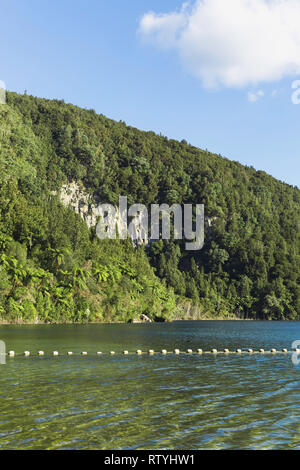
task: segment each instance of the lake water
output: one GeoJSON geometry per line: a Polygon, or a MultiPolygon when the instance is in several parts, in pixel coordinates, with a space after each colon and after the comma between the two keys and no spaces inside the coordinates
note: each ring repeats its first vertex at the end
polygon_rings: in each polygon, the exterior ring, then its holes
{"type": "Polygon", "coordinates": [[[262,355],[257,354],[205,355],[136,355],[122,356],[124,348],[134,353],[137,349],[172,350],[178,348],[186,352],[187,348],[209,350],[213,348],[234,350],[238,348],[291,349],[291,342],[300,339],[300,322],[178,322],[167,324],[127,325],[74,325],[0,326],[0,339],[6,342],[7,351],[14,350],[18,353],[28,350],[35,354],[39,350],[45,350],[45,357],[32,356],[27,358],[21,355],[7,360],[6,365],[0,365],[0,449],[189,449],[300,449],[300,366],[293,365],[290,354],[262,355]],[[66,356],[66,351],[87,351],[89,356],[66,356]],[[97,357],[96,352],[108,353],[112,350],[121,353],[114,356],[107,354],[97,357]],[[50,356],[53,350],[59,351],[60,357],[50,356]]]}

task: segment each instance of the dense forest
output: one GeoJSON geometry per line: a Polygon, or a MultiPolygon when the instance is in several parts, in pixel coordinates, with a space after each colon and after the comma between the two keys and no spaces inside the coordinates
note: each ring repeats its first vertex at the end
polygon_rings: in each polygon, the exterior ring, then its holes
{"type": "Polygon", "coordinates": [[[300,259],[299,254],[300,190],[277,180],[265,173],[189,145],[186,141],[179,142],[151,132],[142,132],[121,122],[115,122],[91,110],[85,110],[62,101],[41,99],[26,95],[7,93],[7,104],[0,105],[0,320],[10,322],[65,322],[132,321],[144,314],[153,320],[170,320],[180,318],[236,318],[290,320],[300,319],[300,259]],[[156,241],[147,246],[134,248],[130,240],[99,240],[94,229],[90,230],[78,214],[61,203],[59,193],[62,185],[76,181],[94,200],[118,204],[118,197],[127,195],[129,204],[142,203],[148,206],[153,203],[204,203],[206,218],[204,248],[199,251],[186,251],[184,241],[156,241]]]}

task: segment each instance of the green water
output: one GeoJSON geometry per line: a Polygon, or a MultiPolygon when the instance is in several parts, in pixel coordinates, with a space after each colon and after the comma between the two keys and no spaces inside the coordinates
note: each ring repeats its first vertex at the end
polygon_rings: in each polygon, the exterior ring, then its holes
{"type": "Polygon", "coordinates": [[[96,356],[95,352],[124,351],[174,349],[248,348],[291,348],[292,341],[300,339],[300,323],[242,322],[180,322],[171,324],[132,325],[42,326],[0,326],[0,340],[6,341],[6,347],[19,353],[28,350],[35,354],[39,350],[45,350],[45,357],[23,357],[8,358],[6,365],[0,365],[0,449],[278,449],[300,449],[300,366],[293,365],[290,355],[211,355],[125,356],[121,354],[96,356]],[[90,354],[85,357],[79,355],[54,357],[49,354],[55,350],[61,353],[86,351],[90,354]]]}

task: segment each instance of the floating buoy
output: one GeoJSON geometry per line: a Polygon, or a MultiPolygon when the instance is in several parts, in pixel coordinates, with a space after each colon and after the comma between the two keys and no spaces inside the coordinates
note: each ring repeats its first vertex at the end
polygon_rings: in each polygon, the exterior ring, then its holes
{"type": "MultiPolygon", "coordinates": [[[[274,354],[279,353],[289,353],[289,350],[285,348],[277,350],[276,347],[266,351],[264,348],[257,349],[251,349],[253,348],[245,349],[241,349],[239,348],[234,351],[238,354],[246,353],[250,354],[254,354],[261,353],[259,354],[270,353],[274,354]]],[[[218,351],[216,348],[207,351],[200,348],[193,351],[193,349],[187,349],[186,353],[189,355],[193,355],[194,353],[199,355],[214,354],[214,355],[221,354],[229,354],[235,352],[227,348],[218,351]]],[[[89,353],[85,351],[81,351],[80,353],[70,351],[66,353],[69,356],[81,354],[83,356],[87,356],[89,353]]],[[[6,354],[10,357],[15,357],[17,354],[12,350],[6,354]]],[[[39,356],[44,356],[47,354],[43,351],[39,351],[36,353],[32,356],[38,355],[39,356]]],[[[170,354],[167,349],[162,349],[161,352],[162,355],[166,355],[170,354]]],[[[173,354],[179,355],[182,351],[179,349],[175,349],[173,354]]],[[[111,352],[105,354],[116,355],[122,352],[109,351],[111,352]]],[[[32,355],[30,351],[24,351],[24,356],[30,356],[32,355]]],[[[137,355],[144,355],[143,351],[139,349],[136,352],[137,355]]],[[[147,351],[149,355],[154,355],[155,351],[151,349],[147,351]]],[[[53,356],[59,356],[59,351],[52,351],[53,356]]],[[[128,355],[131,353],[127,350],[123,350],[123,355],[128,355]]],[[[300,354],[300,348],[294,348],[294,351],[298,354],[300,354]]],[[[99,350],[96,355],[100,356],[104,354],[99,350]]]]}

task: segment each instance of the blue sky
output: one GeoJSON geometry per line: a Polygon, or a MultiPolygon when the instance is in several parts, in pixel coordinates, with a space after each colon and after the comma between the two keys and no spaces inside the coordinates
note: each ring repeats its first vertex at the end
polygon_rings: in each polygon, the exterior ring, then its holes
{"type": "MultiPolygon", "coordinates": [[[[185,139],[192,144],[265,171],[290,184],[300,186],[300,147],[299,142],[300,106],[292,103],[292,82],[300,78],[300,68],[296,57],[294,68],[292,54],[280,50],[280,43],[271,52],[270,62],[265,58],[270,56],[267,43],[263,48],[265,38],[257,32],[257,44],[252,43],[261,59],[260,63],[253,62],[253,55],[242,41],[243,31],[232,32],[229,39],[240,45],[239,51],[232,52],[232,44],[223,50],[220,46],[222,32],[213,21],[211,28],[201,40],[206,46],[205,50],[197,44],[198,38],[192,36],[186,26],[191,19],[200,27],[204,12],[192,10],[197,5],[193,0],[187,10],[182,10],[183,1],[171,0],[131,0],[127,3],[123,0],[42,0],[11,0],[1,4],[1,65],[0,78],[10,90],[48,98],[58,98],[86,108],[91,108],[109,117],[142,129],[155,131],[171,138],[185,139]],[[232,55],[240,57],[238,72],[230,75],[232,55]],[[174,17],[177,28],[174,33],[174,17]],[[288,57],[288,67],[284,62],[288,57]]],[[[217,9],[219,0],[204,0],[213,3],[217,9]]],[[[274,28],[280,29],[280,25],[274,19],[274,28]]],[[[280,31],[274,31],[274,36],[281,38],[280,31]]],[[[266,0],[250,0],[259,4],[266,0]]],[[[227,0],[231,2],[244,2],[244,0],[227,0]]],[[[288,4],[295,0],[284,0],[288,4]]]]}

